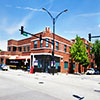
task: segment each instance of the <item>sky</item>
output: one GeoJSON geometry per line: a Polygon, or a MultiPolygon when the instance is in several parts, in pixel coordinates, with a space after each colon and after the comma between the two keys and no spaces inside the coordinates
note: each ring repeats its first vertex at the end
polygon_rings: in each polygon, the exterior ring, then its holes
{"type": "MultiPolygon", "coordinates": [[[[0,49],[4,50],[5,52],[7,49],[7,41],[11,39],[13,39],[18,40],[28,38],[26,37],[21,35],[19,30],[22,25],[24,26],[25,31],[27,31],[34,34],[45,30],[45,27],[49,26],[52,32],[53,29],[52,20],[48,14],[48,13],[42,10],[42,8],[46,8],[52,15],[54,18],[62,11],[66,9],[69,11],[65,12],[59,16],[59,17],[56,21],[56,25],[55,30],[56,28],[56,34],[57,34],[69,40],[74,39],[76,36],[77,35],[88,40],[88,35],[90,32],[92,36],[96,36],[100,35],[100,0],[0,0],[0,49]]],[[[92,39],[92,43],[93,42],[97,39],[92,39]]],[[[98,39],[100,40],[99,37],[98,39]]]]}

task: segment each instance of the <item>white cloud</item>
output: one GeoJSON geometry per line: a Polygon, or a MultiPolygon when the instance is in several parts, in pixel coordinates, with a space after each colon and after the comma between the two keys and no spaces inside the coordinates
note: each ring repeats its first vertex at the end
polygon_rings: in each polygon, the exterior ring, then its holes
{"type": "Polygon", "coordinates": [[[35,9],[30,7],[26,7],[23,9],[27,10],[36,11],[44,11],[41,9],[35,9]]]}
{"type": "Polygon", "coordinates": [[[100,29],[100,24],[98,26],[100,29]]]}
{"type": "Polygon", "coordinates": [[[0,39],[0,49],[4,51],[7,51],[7,41],[6,40],[2,40],[2,42],[0,39]]]}
{"type": "MultiPolygon", "coordinates": [[[[18,28],[19,30],[21,26],[26,26],[28,21],[30,21],[28,20],[32,18],[32,14],[34,14],[32,12],[30,13],[26,16],[19,22],[16,22],[16,24],[13,23],[11,26],[4,25],[0,25],[0,30],[1,30],[9,34],[13,34],[17,32],[18,30],[18,28]],[[5,27],[6,27],[6,28],[5,29],[5,27]]],[[[7,23],[6,22],[6,24],[7,24],[7,23]]]]}
{"type": "Polygon", "coordinates": [[[86,17],[91,16],[95,16],[100,15],[100,12],[96,12],[98,13],[93,13],[81,14],[77,16],[80,16],[86,17]]]}

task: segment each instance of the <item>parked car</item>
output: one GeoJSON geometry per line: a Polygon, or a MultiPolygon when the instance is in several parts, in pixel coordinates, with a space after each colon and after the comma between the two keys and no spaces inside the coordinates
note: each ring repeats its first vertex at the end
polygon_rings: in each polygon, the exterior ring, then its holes
{"type": "Polygon", "coordinates": [[[0,70],[2,65],[3,64],[0,64],[0,70]]]}
{"type": "Polygon", "coordinates": [[[4,64],[1,66],[2,71],[3,70],[6,71],[8,71],[8,66],[4,64]]]}
{"type": "Polygon", "coordinates": [[[88,68],[90,69],[87,69],[86,74],[89,75],[100,74],[100,72],[96,69],[92,68],[88,68]]]}
{"type": "Polygon", "coordinates": [[[100,71],[97,69],[94,69],[95,71],[94,75],[95,74],[100,74],[100,71]]]}

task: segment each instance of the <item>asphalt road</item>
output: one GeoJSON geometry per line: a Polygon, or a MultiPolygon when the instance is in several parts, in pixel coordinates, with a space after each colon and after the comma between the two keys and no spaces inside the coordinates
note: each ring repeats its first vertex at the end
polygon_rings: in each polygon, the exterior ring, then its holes
{"type": "MultiPolygon", "coordinates": [[[[3,71],[1,75],[0,73],[0,100],[61,100],[57,98],[56,98],[45,93],[40,92],[33,89],[25,83],[23,82],[25,81],[21,80],[22,76],[20,79],[20,75],[19,73],[15,75],[13,75],[13,73],[6,73],[5,71],[3,74],[3,71]],[[12,78],[11,75],[11,74],[12,74],[12,78]],[[10,76],[8,75],[10,74],[10,76]]],[[[42,84],[41,81],[40,84],[42,84]]],[[[30,84],[32,85],[31,82],[30,84]]]]}
{"type": "Polygon", "coordinates": [[[55,74],[54,76],[46,73],[40,73],[30,74],[27,72],[26,72],[19,70],[11,70],[7,71],[0,71],[0,100],[100,100],[100,75],[75,75],[67,74],[69,75],[59,73],[59,75],[55,74]]]}

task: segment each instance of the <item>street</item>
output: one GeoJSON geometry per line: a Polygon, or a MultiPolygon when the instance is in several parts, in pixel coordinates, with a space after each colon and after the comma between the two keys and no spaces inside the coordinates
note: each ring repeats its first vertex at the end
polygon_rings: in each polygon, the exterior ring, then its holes
{"type": "Polygon", "coordinates": [[[8,71],[0,71],[0,100],[100,100],[100,75],[76,75],[68,74],[68,75],[60,73],[53,75],[46,73],[40,73],[30,74],[30,73],[19,70],[10,70],[8,71]]]}

